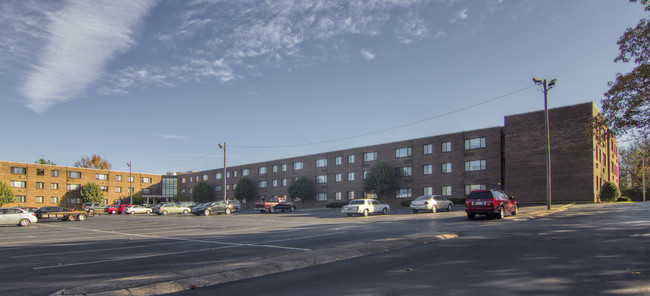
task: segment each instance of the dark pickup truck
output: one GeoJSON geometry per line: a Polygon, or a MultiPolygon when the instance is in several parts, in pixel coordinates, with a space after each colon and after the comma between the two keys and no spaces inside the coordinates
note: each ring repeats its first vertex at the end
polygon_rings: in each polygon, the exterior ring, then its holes
{"type": "Polygon", "coordinates": [[[267,201],[260,201],[255,203],[255,209],[261,212],[259,213],[264,213],[268,211],[268,213],[272,213],[278,210],[283,212],[288,211],[292,212],[296,210],[295,203],[286,201],[286,199],[282,198],[278,198],[274,197],[267,201]]]}

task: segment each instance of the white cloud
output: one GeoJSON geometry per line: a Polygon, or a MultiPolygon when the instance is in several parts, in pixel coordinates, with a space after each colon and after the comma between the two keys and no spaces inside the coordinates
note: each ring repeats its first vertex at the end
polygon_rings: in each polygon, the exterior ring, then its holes
{"type": "Polygon", "coordinates": [[[107,62],[117,54],[126,51],[136,43],[132,38],[134,28],[151,7],[152,1],[110,0],[85,1],[79,0],[70,2],[60,10],[48,13],[49,23],[45,29],[49,35],[36,64],[27,75],[27,79],[22,87],[22,92],[28,102],[27,106],[35,112],[42,113],[54,104],[67,101],[84,93],[87,88],[101,77],[107,62]]]}
{"type": "Polygon", "coordinates": [[[375,57],[375,53],[374,55],[371,51],[364,49],[362,49],[361,52],[362,57],[366,60],[369,61],[374,59],[375,57]]]}
{"type": "Polygon", "coordinates": [[[461,21],[465,20],[468,18],[467,9],[466,7],[465,9],[461,10],[456,13],[456,17],[452,20],[452,23],[460,20],[461,21]]]}
{"type": "Polygon", "coordinates": [[[157,134],[157,136],[167,139],[186,139],[187,137],[179,135],[173,134],[157,134]]]}

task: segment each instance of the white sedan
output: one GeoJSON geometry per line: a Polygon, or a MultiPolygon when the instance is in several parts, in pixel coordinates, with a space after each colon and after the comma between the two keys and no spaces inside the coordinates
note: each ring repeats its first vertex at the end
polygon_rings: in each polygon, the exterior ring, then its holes
{"type": "Polygon", "coordinates": [[[36,223],[38,219],[35,214],[20,208],[2,208],[0,211],[0,224],[9,225],[29,226],[32,223],[36,223]]]}
{"type": "Polygon", "coordinates": [[[434,213],[441,209],[445,209],[450,212],[453,208],[453,202],[442,196],[436,195],[426,195],[419,197],[415,200],[411,202],[410,207],[414,214],[420,211],[430,211],[434,213]]]}
{"type": "Polygon", "coordinates": [[[152,209],[150,208],[139,205],[130,205],[132,206],[128,206],[124,209],[124,213],[129,214],[148,214],[152,213],[152,209]]]}
{"type": "Polygon", "coordinates": [[[358,200],[353,200],[347,205],[342,207],[341,213],[345,213],[348,216],[359,215],[368,216],[369,214],[376,213],[387,214],[390,209],[390,205],[382,204],[378,201],[374,199],[356,199],[358,200]]]}

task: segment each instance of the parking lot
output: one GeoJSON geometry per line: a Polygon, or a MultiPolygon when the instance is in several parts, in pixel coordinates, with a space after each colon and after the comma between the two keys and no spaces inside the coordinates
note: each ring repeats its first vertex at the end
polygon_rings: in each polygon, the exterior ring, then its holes
{"type": "Polygon", "coordinates": [[[388,216],[346,217],[337,209],[304,210],[291,213],[262,214],[250,211],[228,215],[198,216],[188,215],[104,215],[92,217],[82,222],[74,222],[54,220],[48,221],[42,220],[30,227],[2,227],[3,240],[0,244],[1,270],[4,275],[0,294],[13,295],[47,295],[66,288],[95,284],[118,278],[123,278],[195,268],[221,266],[225,268],[238,266],[266,258],[337,247],[355,242],[384,240],[415,233],[425,233],[436,234],[479,224],[499,223],[499,220],[469,221],[459,206],[452,212],[412,214],[408,208],[394,208],[388,216]]]}

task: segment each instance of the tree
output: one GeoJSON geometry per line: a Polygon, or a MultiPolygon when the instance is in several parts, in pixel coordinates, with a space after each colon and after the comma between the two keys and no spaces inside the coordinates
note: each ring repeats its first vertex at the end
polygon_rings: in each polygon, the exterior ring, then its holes
{"type": "Polygon", "coordinates": [[[253,187],[252,183],[249,178],[245,177],[244,177],[238,181],[235,186],[234,191],[235,198],[241,201],[246,200],[252,197],[253,195],[253,187]]]}
{"type": "MultiPolygon", "coordinates": [[[[648,134],[650,129],[650,22],[646,19],[642,19],[635,28],[628,28],[618,41],[620,54],[615,58],[614,62],[628,62],[632,61],[638,66],[629,73],[625,74],[617,73],[615,82],[609,82],[610,89],[604,94],[606,98],[602,102],[603,118],[594,122],[602,131],[606,125],[615,134],[621,135],[629,133],[648,134]]],[[[647,0],[630,0],[630,2],[639,2],[645,6],[645,11],[650,11],[650,5],[647,0]]]]}
{"type": "Polygon", "coordinates": [[[618,186],[613,182],[607,182],[601,187],[600,196],[601,201],[610,202],[614,202],[619,196],[620,198],[620,192],[618,186]]]}
{"type": "Polygon", "coordinates": [[[80,191],[80,196],[81,200],[83,203],[90,202],[103,202],[103,193],[99,185],[95,183],[89,182],[82,186],[81,190],[80,191]]]}
{"type": "Polygon", "coordinates": [[[4,204],[11,203],[15,202],[14,201],[14,194],[10,187],[4,182],[0,180],[0,207],[4,204]]]}
{"type": "MultiPolygon", "coordinates": [[[[643,182],[642,178],[643,174],[643,168],[642,159],[645,153],[646,159],[646,175],[650,174],[648,158],[650,155],[650,140],[644,139],[642,140],[638,140],[626,147],[621,147],[619,151],[620,155],[619,159],[620,183],[620,188],[622,195],[629,197],[633,200],[642,201],[642,188],[643,182]]],[[[650,188],[650,184],[645,185],[650,188]]]]}
{"type": "Polygon", "coordinates": [[[287,191],[289,195],[292,199],[299,199],[303,204],[306,199],[309,199],[311,196],[311,187],[307,178],[302,176],[293,180],[289,187],[287,191]]]}
{"type": "Polygon", "coordinates": [[[85,168],[104,169],[109,170],[112,168],[111,164],[100,156],[96,154],[93,154],[92,157],[82,157],[79,161],[75,162],[73,166],[76,167],[85,168]]]}
{"type": "Polygon", "coordinates": [[[44,158],[41,158],[33,163],[37,164],[52,165],[56,165],[56,164],[49,160],[45,160],[44,158]]]}
{"type": "Polygon", "coordinates": [[[363,189],[367,192],[375,194],[382,194],[387,193],[390,189],[392,185],[393,181],[394,171],[388,164],[382,161],[378,161],[370,170],[367,174],[365,179],[363,183],[363,189]]]}
{"type": "Polygon", "coordinates": [[[205,203],[211,201],[212,199],[210,187],[206,182],[202,181],[198,183],[193,187],[192,196],[192,200],[197,202],[198,203],[205,203]]]}

